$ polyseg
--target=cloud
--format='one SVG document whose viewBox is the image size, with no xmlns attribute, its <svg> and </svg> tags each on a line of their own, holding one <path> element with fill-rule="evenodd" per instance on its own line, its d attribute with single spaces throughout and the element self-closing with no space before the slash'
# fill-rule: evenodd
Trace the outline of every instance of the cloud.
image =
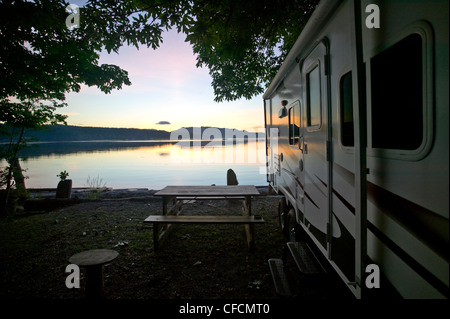
<svg viewBox="0 0 450 319">
<path fill-rule="evenodd" d="M 155 124 L 159 125 L 170 125 L 171 123 L 167 121 L 159 121 L 159 122 Z"/>
<path fill-rule="evenodd" d="M 72 116 L 76 115 L 80 115 L 80 113 L 74 112 L 66 112 L 61 114 L 64 114 L 62 115 Z"/>
</svg>

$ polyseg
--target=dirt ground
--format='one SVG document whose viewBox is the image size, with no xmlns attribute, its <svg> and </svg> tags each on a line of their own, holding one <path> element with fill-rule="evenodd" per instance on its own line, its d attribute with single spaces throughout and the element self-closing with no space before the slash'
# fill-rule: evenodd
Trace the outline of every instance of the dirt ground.
<svg viewBox="0 0 450 319">
<path fill-rule="evenodd" d="M 46 212 L 26 213 L 0 221 L 0 299 L 81 299 L 85 297 L 85 270 L 81 268 L 81 288 L 67 289 L 65 282 L 68 275 L 65 270 L 72 254 L 91 249 L 113 249 L 119 253 L 117 259 L 104 267 L 104 293 L 106 298 L 113 299 L 280 299 L 275 291 L 267 259 L 282 257 L 286 241 L 279 230 L 277 210 L 279 197 L 274 196 L 259 196 L 252 199 L 252 213 L 261 215 L 266 223 L 255 226 L 256 244 L 255 250 L 249 251 L 246 244 L 244 225 L 177 225 L 160 251 L 153 251 L 152 227 L 142 223 L 148 215 L 161 213 L 161 199 L 148 193 L 126 191 L 120 192 L 86 196 L 77 204 Z M 183 214 L 212 215 L 242 214 L 240 204 L 225 200 L 219 201 L 204 200 L 184 203 Z"/>
</svg>

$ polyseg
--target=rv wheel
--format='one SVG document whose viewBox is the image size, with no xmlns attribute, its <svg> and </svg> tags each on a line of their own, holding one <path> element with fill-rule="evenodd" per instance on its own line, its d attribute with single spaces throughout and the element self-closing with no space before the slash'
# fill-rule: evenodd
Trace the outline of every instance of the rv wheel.
<svg viewBox="0 0 450 319">
<path fill-rule="evenodd" d="M 279 224 L 282 232 L 285 233 L 285 229 L 286 217 L 288 212 L 288 208 L 286 204 L 286 202 L 284 198 L 283 198 L 279 200 L 278 208 L 278 212 Z"/>
<path fill-rule="evenodd" d="M 286 217 L 285 224 L 285 233 L 286 237 L 290 242 L 294 242 L 297 241 L 298 235 L 298 228 L 295 215 L 295 209 L 291 208 L 288 213 Z"/>
</svg>

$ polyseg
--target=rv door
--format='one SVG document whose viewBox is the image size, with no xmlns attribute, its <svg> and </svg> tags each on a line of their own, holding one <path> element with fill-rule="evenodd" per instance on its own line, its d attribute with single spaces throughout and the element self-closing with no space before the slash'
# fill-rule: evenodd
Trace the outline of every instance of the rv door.
<svg viewBox="0 0 450 319">
<path fill-rule="evenodd" d="M 328 147 L 330 132 L 328 116 L 328 84 L 326 67 L 327 49 L 327 45 L 324 40 L 318 44 L 300 65 L 303 85 L 303 99 L 305 103 L 303 120 L 304 134 L 303 142 L 301 147 L 303 151 L 304 186 L 305 190 L 305 225 L 308 229 L 314 238 L 322 247 L 324 251 L 329 251 L 329 242 L 330 200 L 331 180 L 329 147 Z"/>
</svg>

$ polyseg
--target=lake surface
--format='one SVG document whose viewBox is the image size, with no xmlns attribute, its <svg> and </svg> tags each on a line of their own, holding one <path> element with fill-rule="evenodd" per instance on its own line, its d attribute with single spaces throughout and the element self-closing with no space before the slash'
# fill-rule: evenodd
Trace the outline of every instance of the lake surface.
<svg viewBox="0 0 450 319">
<path fill-rule="evenodd" d="M 160 189 L 169 185 L 227 185 L 226 175 L 229 168 L 235 171 L 240 185 L 267 185 L 265 171 L 265 140 L 252 140 L 248 142 L 196 141 L 185 142 L 165 141 L 108 141 L 86 142 L 38 143 L 31 148 L 21 151 L 21 166 L 27 171 L 23 174 L 29 178 L 25 181 L 27 188 L 55 188 L 59 180 L 56 175 L 65 170 L 69 173 L 69 177 L 73 182 L 73 187 L 105 186 L 115 188 L 137 188 Z"/>
</svg>

